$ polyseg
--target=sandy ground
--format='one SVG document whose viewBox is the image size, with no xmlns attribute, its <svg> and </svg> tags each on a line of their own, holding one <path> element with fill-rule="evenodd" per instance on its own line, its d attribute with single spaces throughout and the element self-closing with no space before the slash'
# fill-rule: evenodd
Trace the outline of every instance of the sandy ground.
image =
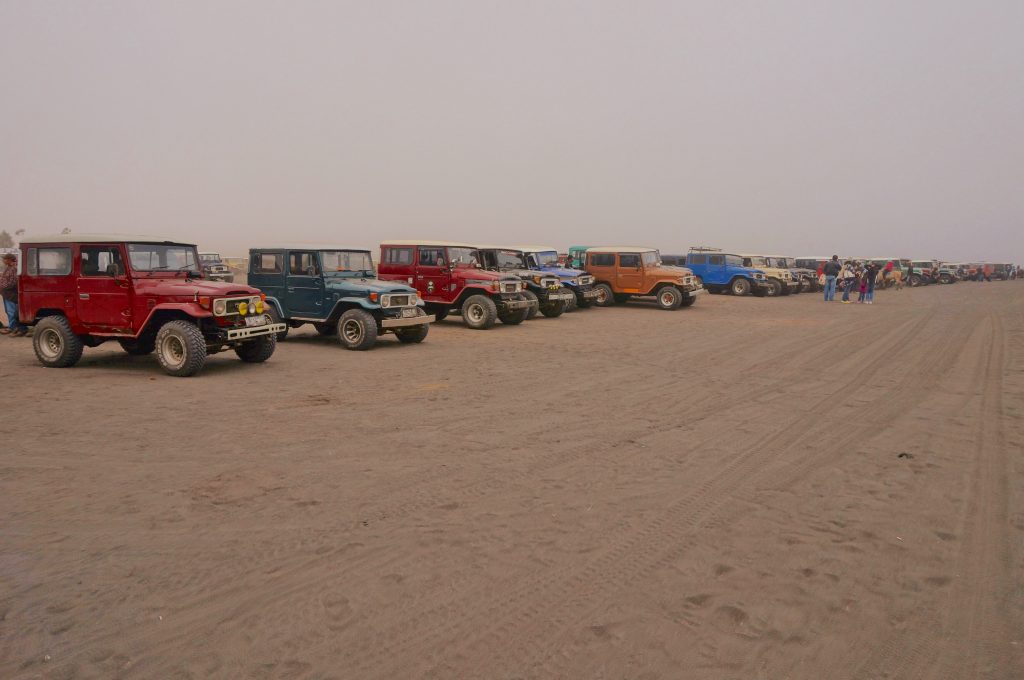
<svg viewBox="0 0 1024 680">
<path fill-rule="evenodd" d="M 456 317 L 437 325 L 422 346 L 402 346 L 390 337 L 369 353 L 347 352 L 305 330 L 285 342 L 267 365 L 253 367 L 219 354 L 197 379 L 168 379 L 151 357 L 132 359 L 112 348 L 89 349 L 80 367 L 54 371 L 37 366 L 28 340 L 0 339 L 3 433 L 0 461 L 0 678 L 428 678 L 1015 679 L 1024 677 L 1024 599 L 1021 592 L 1024 482 L 1024 284 L 1007 281 L 880 293 L 875 306 L 823 304 L 815 294 L 772 300 L 705 297 L 692 309 L 669 313 L 641 305 L 591 310 L 484 332 L 469 331 Z"/>
</svg>

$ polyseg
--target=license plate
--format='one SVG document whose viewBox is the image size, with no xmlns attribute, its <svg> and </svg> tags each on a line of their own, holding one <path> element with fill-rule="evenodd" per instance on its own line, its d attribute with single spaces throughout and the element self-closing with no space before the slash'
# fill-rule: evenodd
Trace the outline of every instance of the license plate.
<svg viewBox="0 0 1024 680">
<path fill-rule="evenodd" d="M 247 317 L 245 319 L 246 326 L 249 327 L 261 326 L 266 325 L 267 321 L 265 315 L 261 315 L 257 316 L 253 316 Z"/>
<path fill-rule="evenodd" d="M 411 318 L 417 316 L 417 309 L 413 308 L 402 309 L 402 318 Z"/>
</svg>

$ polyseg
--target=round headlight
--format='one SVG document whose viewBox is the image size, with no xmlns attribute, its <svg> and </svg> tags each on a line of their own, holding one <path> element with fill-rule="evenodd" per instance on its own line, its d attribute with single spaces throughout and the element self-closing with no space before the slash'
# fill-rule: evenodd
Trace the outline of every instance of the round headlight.
<svg viewBox="0 0 1024 680">
<path fill-rule="evenodd" d="M 240 315 L 244 316 L 248 313 L 248 309 L 249 305 L 246 301 L 241 301 L 238 305 L 237 310 Z"/>
<path fill-rule="evenodd" d="M 222 299 L 214 301 L 213 307 L 213 311 L 215 315 L 219 316 L 223 316 L 226 312 L 226 301 Z"/>
<path fill-rule="evenodd" d="M 380 303 L 381 307 L 386 308 L 390 306 L 391 301 L 390 296 L 381 296 L 380 301 Z"/>
</svg>

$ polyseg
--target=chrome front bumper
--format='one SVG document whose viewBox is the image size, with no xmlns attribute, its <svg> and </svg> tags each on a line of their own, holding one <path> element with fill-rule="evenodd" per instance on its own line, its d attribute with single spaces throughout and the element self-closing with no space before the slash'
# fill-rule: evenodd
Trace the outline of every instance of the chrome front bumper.
<svg viewBox="0 0 1024 680">
<path fill-rule="evenodd" d="M 276 324 L 268 324 L 260 326 L 229 329 L 226 331 L 227 341 L 234 341 L 243 340 L 255 337 L 283 332 L 288 327 L 283 322 Z"/>
</svg>

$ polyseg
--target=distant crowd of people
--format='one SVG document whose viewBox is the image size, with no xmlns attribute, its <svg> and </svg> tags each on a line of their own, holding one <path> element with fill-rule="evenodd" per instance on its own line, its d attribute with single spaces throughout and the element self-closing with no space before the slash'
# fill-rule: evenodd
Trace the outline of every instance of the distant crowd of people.
<svg viewBox="0 0 1024 680">
<path fill-rule="evenodd" d="M 859 293 L 857 303 L 868 304 L 873 304 L 876 284 L 879 278 L 879 273 L 883 271 L 883 282 L 893 277 L 893 262 L 889 262 L 883 267 L 875 263 L 861 263 L 857 261 L 840 262 L 836 254 L 822 266 L 822 273 L 824 277 L 824 301 L 830 302 L 835 300 L 837 288 L 841 288 L 842 292 L 841 302 L 848 304 L 853 302 L 850 297 L 855 290 Z"/>
</svg>

